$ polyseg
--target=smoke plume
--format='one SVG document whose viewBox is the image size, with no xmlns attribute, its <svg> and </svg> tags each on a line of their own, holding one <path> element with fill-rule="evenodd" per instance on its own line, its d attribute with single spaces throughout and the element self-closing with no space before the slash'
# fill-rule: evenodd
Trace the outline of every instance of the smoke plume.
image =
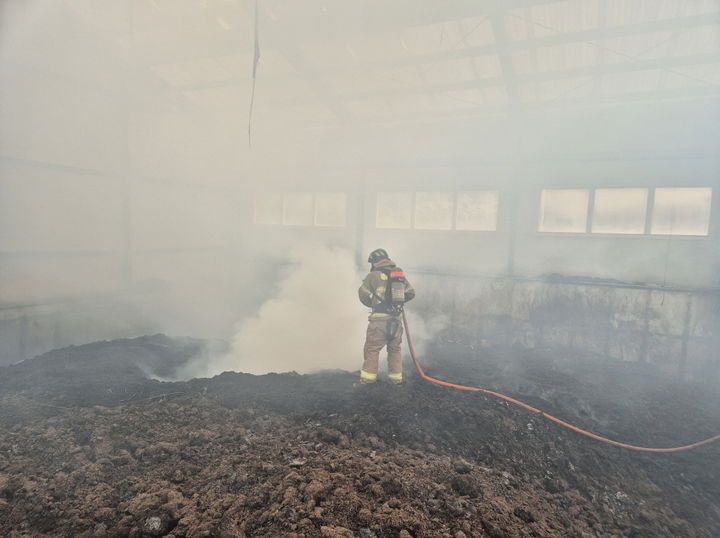
<svg viewBox="0 0 720 538">
<path fill-rule="evenodd" d="M 301 246 L 290 252 L 289 268 L 276 287 L 268 285 L 268 290 L 276 290 L 254 315 L 237 324 L 229 353 L 209 359 L 199 359 L 183 368 L 177 377 L 183 379 L 216 375 L 225 371 L 235 371 L 256 374 L 294 371 L 302 374 L 327 369 L 358 370 L 362 364 L 362 351 L 367 323 L 367 309 L 358 302 L 356 291 L 364 275 L 358 271 L 352 251 L 314 244 Z M 424 348 L 424 344 L 446 325 L 447 319 L 437 318 L 425 321 L 419 314 L 410 312 L 409 316 L 415 347 L 420 353 Z M 381 370 L 385 368 L 384 351 L 381 355 Z"/>
<path fill-rule="evenodd" d="M 202 364 L 195 363 L 188 366 L 180 377 L 206 376 L 219 374 L 224 371 L 238 371 L 256 374 L 293 371 L 304 373 L 325 369 L 357 369 L 361 366 L 365 318 L 355 295 L 362 276 L 358 273 L 352 253 L 348 250 L 315 244 L 298 247 L 290 253 L 290 267 L 277 286 L 268 285 L 268 291 L 275 293 L 259 309 L 257 313 L 237 324 L 228 353 Z"/>
</svg>

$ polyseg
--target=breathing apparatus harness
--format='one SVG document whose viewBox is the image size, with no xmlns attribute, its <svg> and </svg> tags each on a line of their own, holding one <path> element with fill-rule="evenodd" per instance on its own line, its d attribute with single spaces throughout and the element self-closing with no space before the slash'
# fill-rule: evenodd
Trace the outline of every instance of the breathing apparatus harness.
<svg viewBox="0 0 720 538">
<path fill-rule="evenodd" d="M 373 294 L 381 301 L 372 307 L 373 313 L 389 314 L 391 317 L 387 318 L 387 329 L 386 336 L 389 341 L 396 337 L 401 327 L 399 316 L 403 314 L 405 299 L 405 285 L 406 279 L 403 271 L 398 267 L 394 266 L 392 267 L 373 267 L 373 270 L 378 270 L 382 272 L 386 280 L 385 292 L 383 297 Z"/>
<path fill-rule="evenodd" d="M 377 306 L 373 307 L 373 311 L 398 316 L 402 314 L 405 301 L 405 284 L 406 280 L 402 269 L 395 267 L 381 267 L 376 269 L 381 271 L 386 277 L 385 295 Z"/>
</svg>

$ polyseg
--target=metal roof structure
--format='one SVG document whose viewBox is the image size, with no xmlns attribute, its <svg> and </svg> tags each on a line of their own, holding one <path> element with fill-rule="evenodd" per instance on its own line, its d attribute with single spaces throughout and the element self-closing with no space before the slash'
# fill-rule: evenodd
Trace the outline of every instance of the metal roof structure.
<svg viewBox="0 0 720 538">
<path fill-rule="evenodd" d="M 258 107 L 270 107 L 302 121 L 317 122 L 399 120 L 407 118 L 457 116 L 503 112 L 514 107 L 538 108 L 613 102 L 720 97 L 720 0 L 470 0 L 417 2 L 407 0 L 350 2 L 261 0 L 257 4 L 260 54 L 256 90 Z M 247 109 L 252 69 L 255 3 L 247 0 L 132 0 L 126 3 L 99 3 L 94 0 L 63 0 L 75 15 L 156 76 L 170 91 L 195 106 Z"/>
</svg>

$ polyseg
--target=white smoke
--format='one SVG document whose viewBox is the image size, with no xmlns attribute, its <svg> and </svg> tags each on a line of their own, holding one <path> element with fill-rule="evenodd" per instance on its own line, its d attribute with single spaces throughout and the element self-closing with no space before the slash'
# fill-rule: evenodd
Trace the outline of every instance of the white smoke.
<svg viewBox="0 0 720 538">
<path fill-rule="evenodd" d="M 314 244 L 296 248 L 290 254 L 291 269 L 277 287 L 276 296 L 270 298 L 261 306 L 256 315 L 244 320 L 237 325 L 231 341 L 231 350 L 226 355 L 214 358 L 204 364 L 189 364 L 178 377 L 209 376 L 226 371 L 238 371 L 256 374 L 293 371 L 304 373 L 325 369 L 359 369 L 362 362 L 362 348 L 366 318 L 355 294 L 363 276 L 357 271 L 352 252 L 347 250 Z"/>
<path fill-rule="evenodd" d="M 291 253 L 291 261 L 296 267 L 280 285 L 277 297 L 269 300 L 261 307 L 257 315 L 240 324 L 232 340 L 232 351 L 220 361 L 217 367 L 257 374 L 272 372 L 296 371 L 302 373 L 323 369 L 356 369 L 360 367 L 364 319 L 355 296 L 361 277 L 357 271 L 352 254 L 349 250 L 307 245 Z"/>
<path fill-rule="evenodd" d="M 195 361 L 179 372 L 177 379 L 216 375 L 225 371 L 235 371 L 256 374 L 294 371 L 302 374 L 325 369 L 358 370 L 362 364 L 368 310 L 358 300 L 357 291 L 364 275 L 358 271 L 353 254 L 350 250 L 315 244 L 301 246 L 290 253 L 290 269 L 277 287 L 276 296 L 268 299 L 259 309 L 257 314 L 239 323 L 232 339 L 230 352 L 222 356 Z M 427 321 L 411 310 L 408 314 L 416 350 L 422 354 L 425 343 L 446 326 L 448 319 L 440 317 Z M 383 350 L 381 357 L 381 370 L 386 369 Z M 408 355 L 407 342 L 403 352 Z"/>
<path fill-rule="evenodd" d="M 410 305 L 406 310 L 410 334 L 414 349 L 419 360 L 422 364 L 424 360 L 429 358 L 425 356 L 427 344 L 431 342 L 433 338 L 441 332 L 449 327 L 450 323 L 450 317 L 444 314 L 438 315 L 431 318 L 424 318 L 419 311 L 413 310 Z M 409 352 L 407 340 L 407 335 L 404 335 L 403 342 L 403 354 L 409 356 Z"/>
</svg>

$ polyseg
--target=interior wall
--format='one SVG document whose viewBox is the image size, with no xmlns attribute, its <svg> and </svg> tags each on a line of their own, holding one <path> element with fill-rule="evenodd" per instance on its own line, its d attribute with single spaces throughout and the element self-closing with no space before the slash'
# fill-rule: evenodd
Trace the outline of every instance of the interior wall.
<svg viewBox="0 0 720 538">
<path fill-rule="evenodd" d="M 245 149 L 235 126 L 212 115 L 199 115 L 190 102 L 157 82 L 157 77 L 133 62 L 121 46 L 104 37 L 61 3 L 50 5 L 16 2 L 3 8 L 5 33 L 0 48 L 0 93 L 2 100 L 0 132 L 0 364 L 13 362 L 58 346 L 164 330 L 203 336 L 226 335 L 237 318 L 238 281 L 243 279 L 239 242 L 241 217 L 236 213 Z M 128 24 L 121 11 L 118 22 Z"/>
<path fill-rule="evenodd" d="M 494 117 L 416 125 L 377 125 L 358 128 L 357 138 L 336 137 L 316 140 L 312 144 L 334 147 L 333 159 L 351 159 L 362 141 L 366 148 L 361 165 L 367 178 L 365 194 L 365 230 L 362 251 L 381 243 L 418 269 L 467 274 L 537 278 L 548 274 L 704 288 L 719 286 L 720 255 L 714 246 L 720 226 L 716 195 L 720 186 L 720 160 L 715 147 L 720 134 L 720 104 L 715 100 L 606 106 L 576 110 L 526 111 L 521 115 L 502 119 Z M 538 232 L 540 192 L 543 188 L 679 187 L 687 186 L 715 188 L 709 236 L 684 236 L 550 233 Z M 376 229 L 374 200 L 378 191 L 456 191 L 472 189 L 499 189 L 500 199 L 497 232 L 473 232 Z"/>
<path fill-rule="evenodd" d="M 366 205 L 364 210 L 365 228 L 361 250 L 368 252 L 378 247 L 387 248 L 401 264 L 427 271 L 440 271 L 463 274 L 494 275 L 507 274 L 512 224 L 512 215 L 504 203 L 511 194 L 510 186 L 513 180 L 514 168 L 509 164 L 488 164 L 472 166 L 426 166 L 380 167 L 368 169 L 365 194 Z M 400 229 L 383 229 L 375 227 L 377 193 L 385 191 L 461 191 L 465 190 L 498 190 L 500 198 L 497 231 L 486 232 Z"/>
<path fill-rule="evenodd" d="M 716 202 L 720 185 L 718 173 L 720 169 L 717 157 L 686 157 L 659 154 L 652 158 L 617 160 L 590 160 L 583 162 L 546 162 L 541 166 L 530 166 L 523 171 L 528 184 L 519 197 L 516 274 L 531 277 L 553 274 L 660 284 L 672 284 L 694 287 L 712 287 L 720 285 L 718 274 L 720 259 L 713 245 L 717 242 L 718 224 L 718 213 L 716 204 L 713 210 L 710 236 L 684 236 L 550 233 L 537 231 L 541 188 L 676 187 L 680 186 L 713 187 Z"/>
<path fill-rule="evenodd" d="M 448 316 L 450 322 L 439 338 L 477 349 L 510 346 L 537 350 L 544 354 L 583 359 L 602 356 L 626 361 L 648 363 L 677 378 L 703 383 L 716 390 L 720 378 L 720 359 L 715 351 L 720 342 L 720 295 L 716 292 L 657 289 L 588 283 L 525 281 L 516 279 L 464 277 L 420 273 L 413 275 L 413 284 L 418 291 L 417 299 L 409 307 L 429 317 Z"/>
<path fill-rule="evenodd" d="M 61 8 L 51 9 L 53 19 L 26 5 L 22 20 L 36 32 L 32 37 L 23 31 L 28 27 L 17 28 L 12 43 L 5 41 L 1 50 L 0 83 L 3 99 L 0 133 L 0 303 L 30 303 L 78 294 L 105 292 L 117 289 L 122 283 L 119 255 L 121 248 L 122 179 L 120 174 L 122 130 L 116 127 L 123 122 L 119 80 L 101 66 L 109 60 L 109 52 L 97 46 L 96 41 Z M 90 80 L 80 58 L 90 65 L 97 65 L 100 76 Z M 55 54 L 65 59 L 62 65 L 51 61 Z"/>
</svg>

